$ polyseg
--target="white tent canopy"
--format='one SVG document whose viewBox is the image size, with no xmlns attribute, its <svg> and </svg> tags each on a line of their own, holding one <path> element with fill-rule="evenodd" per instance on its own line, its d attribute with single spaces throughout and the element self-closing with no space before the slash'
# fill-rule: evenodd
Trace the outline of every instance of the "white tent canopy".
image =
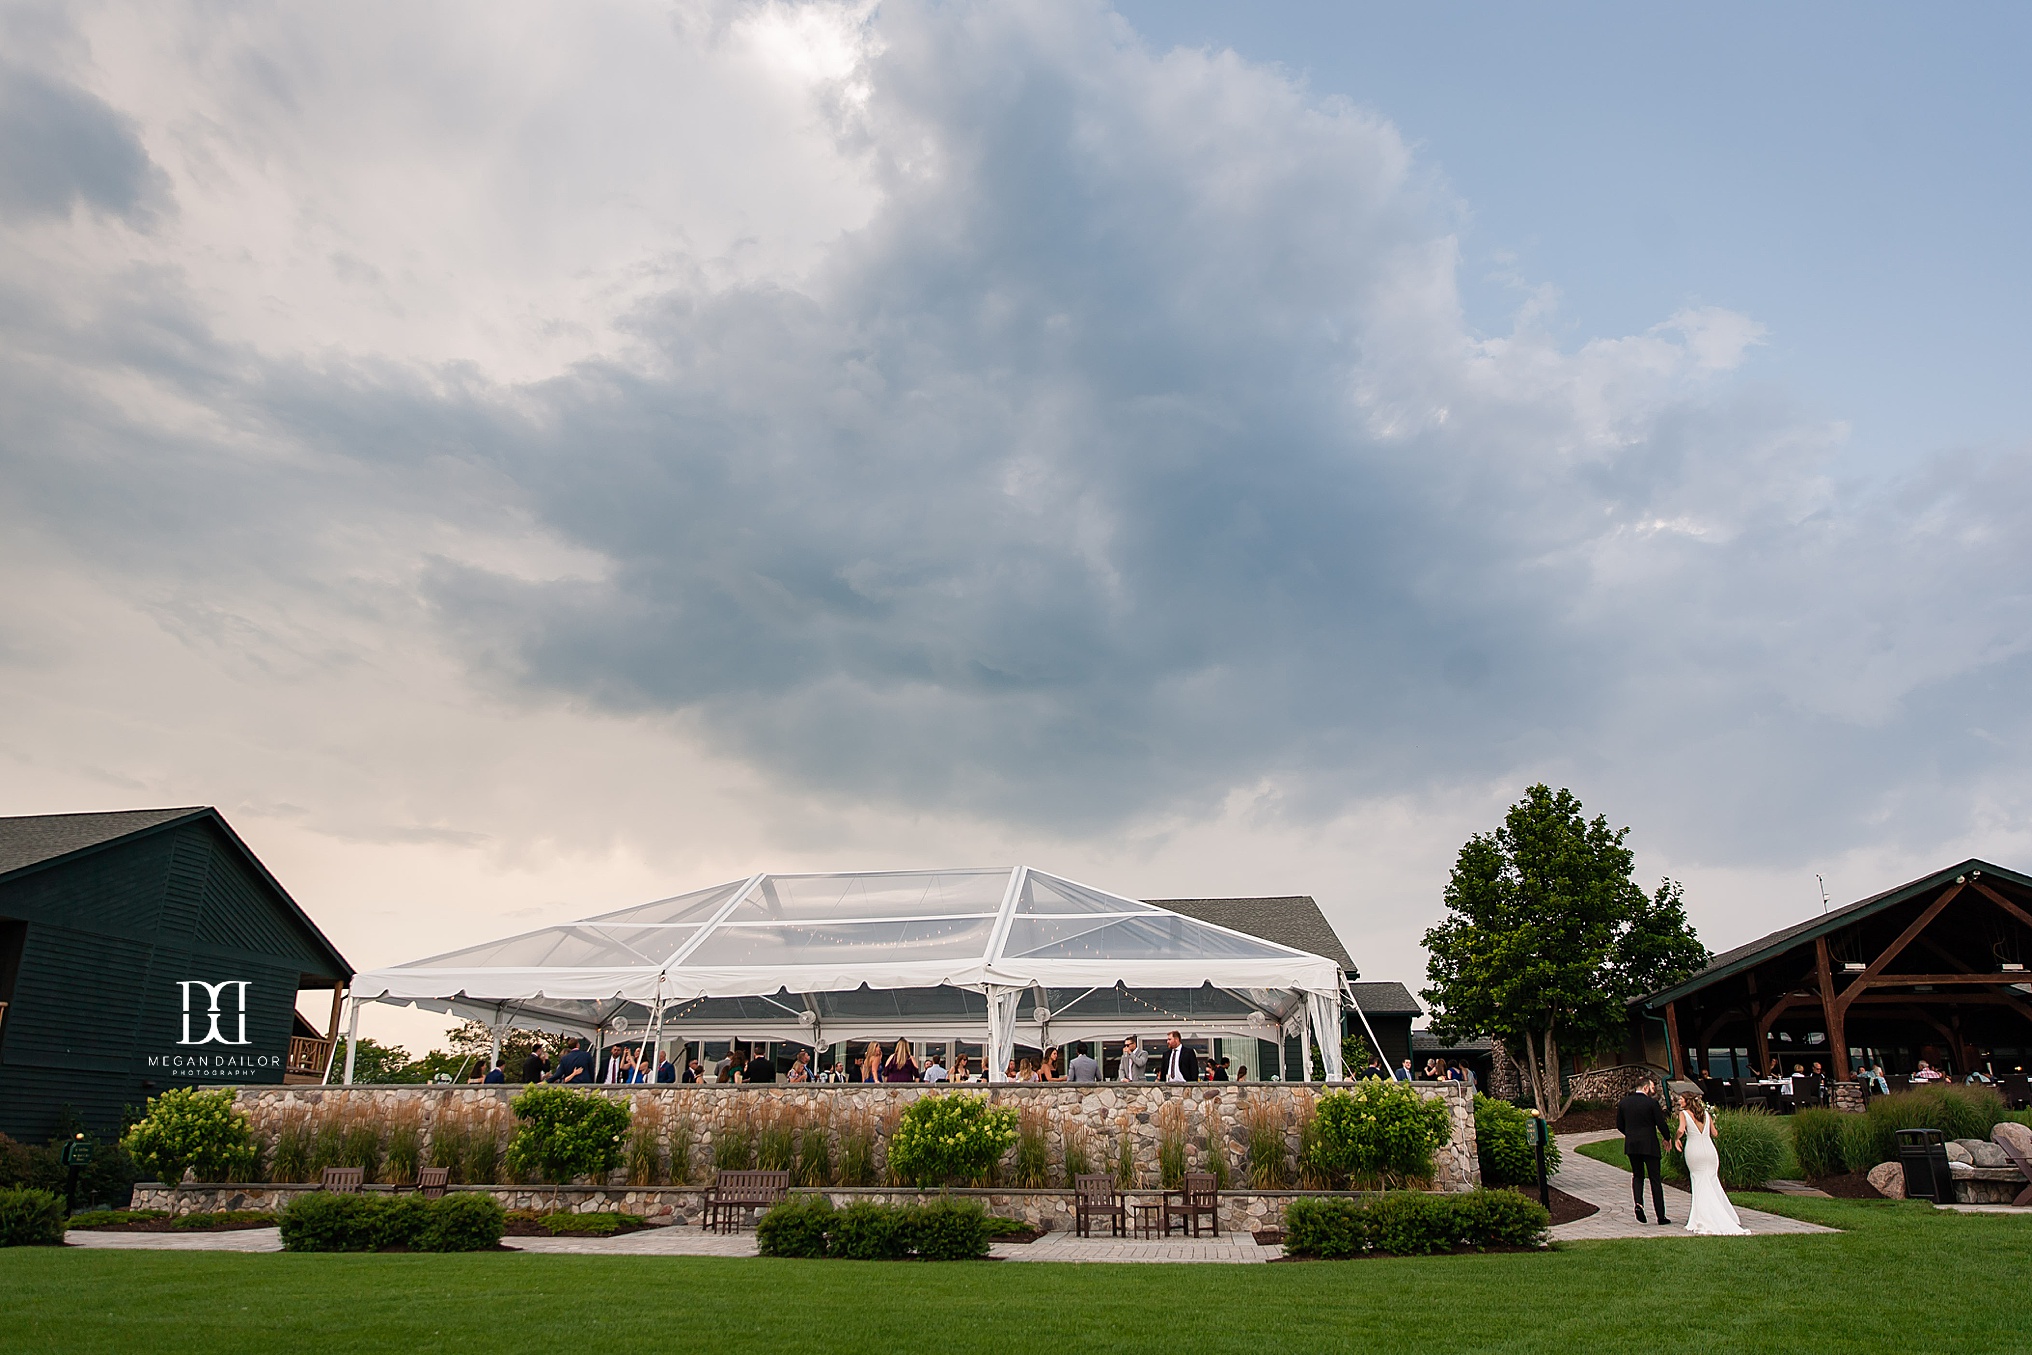
<svg viewBox="0 0 2032 1355">
<path fill-rule="evenodd" d="M 492 1025 L 575 1030 L 601 1039 L 632 1029 L 707 1038 L 724 1032 L 816 1044 L 828 1039 L 934 1034 L 974 1039 L 985 1045 L 990 1076 L 999 1077 L 1022 1026 L 1035 1027 L 1040 1040 L 1096 1038 L 1124 1031 L 1126 1002 L 1178 1027 L 1273 1039 L 1284 1033 L 1316 1035 L 1328 1078 L 1338 1080 L 1342 974 L 1337 962 L 1025 867 L 939 871 L 764 875 L 355 976 L 353 1001 L 383 1001 L 448 1011 Z"/>
</svg>

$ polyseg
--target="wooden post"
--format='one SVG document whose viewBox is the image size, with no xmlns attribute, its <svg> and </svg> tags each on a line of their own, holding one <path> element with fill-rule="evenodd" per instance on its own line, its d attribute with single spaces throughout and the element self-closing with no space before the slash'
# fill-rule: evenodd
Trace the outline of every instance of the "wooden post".
<svg viewBox="0 0 2032 1355">
<path fill-rule="evenodd" d="M 333 996 L 326 1037 L 327 1041 L 335 1041 L 338 1033 L 345 987 L 343 983 L 335 981 L 333 985 Z"/>
<path fill-rule="evenodd" d="M 1832 1048 L 1832 1065 L 1836 1081 L 1847 1082 L 1851 1078 L 1845 1034 L 1845 1007 L 1837 1003 L 1833 988 L 1829 949 L 1826 936 L 1816 937 L 1815 948 L 1817 975 L 1827 1037 Z"/>
<path fill-rule="evenodd" d="M 1669 1073 L 1677 1073 L 1677 1058 L 1684 1052 L 1680 1042 L 1680 1035 L 1675 1002 L 1668 1002 L 1666 1009 L 1666 1019 L 1668 1046 L 1668 1054 L 1667 1065 Z M 1697 1064 L 1689 1073 L 1693 1076 L 1698 1076 L 1699 1069 Z"/>
<path fill-rule="evenodd" d="M 1753 1033 L 1753 1053 L 1759 1075 L 1765 1075 L 1770 1069 L 1769 1026 L 1784 1004 L 1767 1012 L 1758 993 L 1755 971 L 1751 970 L 1746 976 Z"/>
</svg>

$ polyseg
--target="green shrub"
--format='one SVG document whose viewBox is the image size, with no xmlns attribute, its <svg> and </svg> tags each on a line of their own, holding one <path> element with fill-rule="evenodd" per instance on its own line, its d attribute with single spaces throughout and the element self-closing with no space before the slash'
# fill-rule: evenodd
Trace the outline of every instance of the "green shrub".
<svg viewBox="0 0 2032 1355">
<path fill-rule="evenodd" d="M 761 1255 L 813 1259 L 825 1257 L 827 1253 L 827 1234 L 835 1212 L 828 1198 L 822 1195 L 790 1197 L 763 1214 L 756 1222 L 757 1243 Z"/>
<path fill-rule="evenodd" d="M 298 1252 L 357 1252 L 404 1246 L 419 1251 L 468 1251 L 496 1246 L 505 1230 L 505 1210 L 490 1196 L 461 1192 L 429 1202 L 414 1194 L 395 1196 L 312 1191 L 299 1195 L 281 1215 L 280 1226 L 284 1250 Z"/>
<path fill-rule="evenodd" d="M 1550 1224 L 1550 1212 L 1535 1200 L 1516 1191 L 1485 1189 L 1448 1197 L 1456 1214 L 1455 1233 L 1461 1245 L 1476 1247 L 1538 1247 L 1544 1244 Z"/>
<path fill-rule="evenodd" d="M 1878 1162 L 1897 1159 L 1896 1132 L 1901 1129 L 1930 1128 L 1942 1131 L 1946 1138 L 1988 1138 L 1993 1126 L 2009 1113 L 1995 1090 L 1985 1087 L 1924 1086 L 1888 1096 L 1871 1099 L 1864 1118 L 1870 1123 L 1875 1142 L 1871 1151 Z"/>
<path fill-rule="evenodd" d="M 422 1224 L 411 1243 L 419 1250 L 430 1252 L 462 1252 L 488 1250 L 498 1246 L 505 1231 L 506 1216 L 504 1207 L 489 1194 L 459 1192 L 448 1194 L 425 1205 Z"/>
<path fill-rule="evenodd" d="M 796 1133 L 794 1124 L 786 1115 L 778 1114 L 765 1119 L 756 1133 L 756 1160 L 759 1170 L 790 1171 L 796 1167 Z"/>
<path fill-rule="evenodd" d="M 1542 1246 L 1551 1219 L 1547 1210 L 1525 1196 L 1509 1190 L 1481 1190 L 1459 1194 L 1436 1195 L 1410 1191 L 1392 1191 L 1365 1198 L 1297 1199 L 1286 1208 L 1286 1251 L 1336 1260 L 1372 1252 L 1397 1255 L 1435 1254 L 1461 1247 Z"/>
<path fill-rule="evenodd" d="M 65 1201 L 54 1192 L 25 1188 L 0 1189 L 0 1247 L 46 1245 L 63 1245 L 65 1230 Z"/>
<path fill-rule="evenodd" d="M 382 1142 L 383 1126 L 377 1117 L 355 1115 L 346 1122 L 342 1131 L 338 1165 L 361 1168 L 365 1182 L 374 1182 L 380 1179 L 383 1149 Z"/>
<path fill-rule="evenodd" d="M 985 1211 L 977 1202 L 942 1199 L 917 1208 L 911 1221 L 911 1239 L 917 1254 L 925 1260 L 944 1261 L 975 1259 L 987 1255 L 989 1248 L 989 1227 Z"/>
<path fill-rule="evenodd" d="M 536 1086 L 518 1096 L 510 1103 L 521 1122 L 507 1152 L 507 1166 L 513 1174 L 546 1182 L 568 1182 L 585 1176 L 601 1180 L 620 1163 L 630 1119 L 628 1103 L 557 1086 Z"/>
<path fill-rule="evenodd" d="M 1402 1083 L 1365 1080 L 1348 1089 L 1328 1092 L 1317 1099 L 1306 1163 L 1315 1177 L 1338 1189 L 1349 1182 L 1370 1186 L 1429 1179 L 1432 1173 L 1432 1151 L 1449 1141 L 1452 1119 L 1445 1101 L 1424 1098 Z"/>
<path fill-rule="evenodd" d="M 840 1133 L 837 1177 L 840 1185 L 860 1187 L 873 1185 L 876 1179 L 875 1142 L 873 1131 L 863 1119 L 857 1119 Z"/>
<path fill-rule="evenodd" d="M 82 1210 L 71 1215 L 67 1223 L 70 1228 L 98 1228 L 113 1227 L 138 1222 L 151 1221 L 168 1217 L 167 1210 L 100 1209 L 96 1210 Z"/>
<path fill-rule="evenodd" d="M 467 1135 L 461 1157 L 461 1175 L 464 1185 L 491 1185 L 498 1181 L 502 1152 L 499 1136 L 490 1128 L 473 1128 Z"/>
<path fill-rule="evenodd" d="M 1242 1110 L 1242 1119 L 1247 1139 L 1246 1176 L 1250 1185 L 1256 1189 L 1280 1190 L 1289 1186 L 1290 1168 L 1285 1131 L 1285 1117 L 1280 1107 L 1266 1100 L 1252 1100 Z"/>
<path fill-rule="evenodd" d="M 420 1129 L 413 1119 L 392 1124 L 388 1131 L 385 1154 L 385 1170 L 382 1179 L 389 1184 L 414 1184 L 421 1159 L 421 1140 Z"/>
<path fill-rule="evenodd" d="M 678 1115 L 670 1123 L 668 1129 L 671 1180 L 676 1184 L 685 1185 L 692 1184 L 693 1178 L 692 1152 L 695 1139 L 695 1129 L 692 1119 L 687 1115 Z"/>
<path fill-rule="evenodd" d="M 187 1170 L 203 1181 L 249 1180 L 257 1167 L 257 1152 L 248 1118 L 234 1107 L 233 1091 L 175 1088 L 150 1099 L 146 1115 L 129 1130 L 122 1144 L 140 1169 L 170 1186 L 181 1181 Z"/>
<path fill-rule="evenodd" d="M 1478 1156 L 1483 1184 L 1488 1185 L 1514 1185 L 1535 1184 L 1537 1180 L 1537 1159 L 1532 1137 L 1533 1117 L 1511 1103 L 1476 1093 L 1474 1099 Z M 1557 1174 L 1562 1163 L 1558 1145 L 1548 1138 L 1545 1148 L 1545 1167 L 1548 1178 Z"/>
<path fill-rule="evenodd" d="M 1780 1176 L 1790 1159 L 1786 1127 L 1778 1117 L 1760 1108 L 1747 1110 L 1714 1112 L 1714 1141 L 1719 1160 L 1718 1176 L 1724 1189 L 1747 1190 L 1760 1188 L 1766 1181 Z M 1690 1180 L 1682 1150 L 1667 1149 L 1664 1155 L 1664 1175 L 1674 1180 Z"/>
<path fill-rule="evenodd" d="M 547 1231 L 554 1235 L 609 1236 L 633 1227 L 633 1217 L 610 1211 L 575 1213 L 558 1211 L 536 1216 Z"/>
<path fill-rule="evenodd" d="M 1809 1178 L 1838 1175 L 1846 1170 L 1843 1143 L 1843 1133 L 1847 1122 L 1859 1118 L 1826 1109 L 1802 1109 L 1792 1117 L 1793 1146 L 1802 1174 Z"/>
<path fill-rule="evenodd" d="M 270 1226 L 278 1223 L 278 1216 L 268 1211 L 250 1210 L 219 1210 L 186 1214 L 172 1219 L 171 1228 L 183 1231 L 210 1231 L 252 1225 Z M 142 1217 L 162 1211 L 139 1211 Z M 77 1216 L 73 1216 L 72 1225 L 77 1226 Z"/>
<path fill-rule="evenodd" d="M 921 1096 L 906 1106 L 888 1142 L 888 1169 L 900 1181 L 921 1186 L 969 1183 L 986 1179 L 1002 1155 L 1016 1140 L 1018 1115 L 1015 1109 L 990 1105 L 985 1097 L 960 1092 Z"/>
<path fill-rule="evenodd" d="M 828 1227 L 827 1256 L 839 1259 L 860 1260 L 893 1260 L 907 1256 L 911 1248 L 911 1226 L 906 1211 L 863 1201 L 835 1211 Z"/>
</svg>

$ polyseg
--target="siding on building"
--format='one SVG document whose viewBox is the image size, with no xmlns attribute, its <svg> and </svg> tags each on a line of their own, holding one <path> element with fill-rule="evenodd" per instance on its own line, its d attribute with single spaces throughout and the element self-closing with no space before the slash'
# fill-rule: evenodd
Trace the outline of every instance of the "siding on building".
<svg viewBox="0 0 2032 1355">
<path fill-rule="evenodd" d="M 280 1082 L 299 987 L 330 987 L 351 977 L 351 969 L 213 810 L 199 809 L 43 859 L 17 850 L 8 860 L 22 862 L 0 877 L 0 919 L 16 922 L 21 951 L 0 1036 L 0 1131 L 27 1141 L 45 1138 L 66 1105 L 100 1135 L 118 1131 L 123 1110 L 170 1086 L 215 1081 Z M 185 1044 L 183 987 L 186 981 L 246 982 L 244 1045 Z M 112 818 L 116 816 L 48 816 L 38 820 L 0 819 L 0 837 L 33 838 L 52 819 Z M 192 1040 L 210 1034 L 204 989 L 192 989 Z M 220 1034 L 235 1041 L 242 1033 L 231 990 L 226 990 Z M 163 1062 L 200 1056 L 205 1066 L 172 1067 Z M 223 1053 L 242 1061 L 225 1069 L 214 1062 Z"/>
</svg>

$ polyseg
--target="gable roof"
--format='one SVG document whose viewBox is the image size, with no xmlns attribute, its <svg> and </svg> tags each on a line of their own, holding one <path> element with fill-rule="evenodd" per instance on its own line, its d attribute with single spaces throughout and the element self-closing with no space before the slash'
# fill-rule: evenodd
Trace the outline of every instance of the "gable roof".
<svg viewBox="0 0 2032 1355">
<path fill-rule="evenodd" d="M 336 973 L 349 979 L 355 971 L 324 934 L 212 806 L 29 816 L 0 816 L 0 883 L 133 837 L 165 830 L 201 820 L 214 826 L 259 878 L 272 889 L 289 915 L 299 924 Z"/>
<path fill-rule="evenodd" d="M 1765 959 L 1810 941 L 1933 890 L 1973 871 L 1996 876 L 2032 890 L 2032 878 L 1973 857 L 1953 866 L 1772 933 L 1715 957 L 1710 964 L 1677 986 L 1638 1000 L 1648 1009 L 1655 1009 L 1717 981 L 1752 967 Z"/>
<path fill-rule="evenodd" d="M 1404 984 L 1390 981 L 1351 982 L 1348 986 L 1362 1011 L 1371 1015 L 1403 1015 L 1413 1017 L 1422 1016 L 1424 1012 L 1417 1000 Z"/>
<path fill-rule="evenodd" d="M 0 877 L 154 828 L 206 813 L 205 807 L 174 808 L 27 816 L 0 817 Z"/>
<path fill-rule="evenodd" d="M 1357 973 L 1355 964 L 1312 896 L 1282 896 L 1278 897 L 1202 899 L 1151 899 L 1144 902 L 1222 927 L 1334 960 L 1345 972 Z"/>
</svg>

